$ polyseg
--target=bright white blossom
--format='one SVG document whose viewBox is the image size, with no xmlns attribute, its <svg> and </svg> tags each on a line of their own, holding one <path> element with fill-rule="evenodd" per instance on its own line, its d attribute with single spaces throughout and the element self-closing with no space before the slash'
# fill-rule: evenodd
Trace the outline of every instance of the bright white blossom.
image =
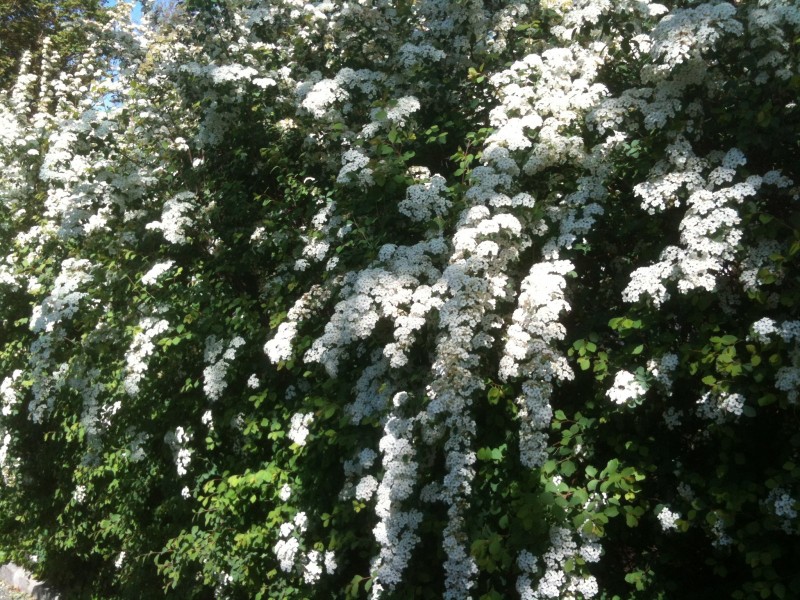
<svg viewBox="0 0 800 600">
<path fill-rule="evenodd" d="M 606 394 L 610 400 L 617 404 L 625 404 L 643 397 L 647 390 L 645 386 L 640 382 L 634 374 L 624 370 L 621 370 L 616 373 L 612 387 L 608 390 Z"/>
<path fill-rule="evenodd" d="M 657 516 L 661 526 L 662 530 L 667 531 L 672 530 L 676 530 L 678 526 L 677 521 L 681 518 L 679 514 L 671 511 L 668 507 L 663 507 Z"/>
<path fill-rule="evenodd" d="M 291 419 L 290 429 L 287 436 L 292 442 L 300 446 L 305 445 L 309 432 L 308 426 L 313 422 L 314 417 L 313 413 L 295 413 Z"/>
</svg>

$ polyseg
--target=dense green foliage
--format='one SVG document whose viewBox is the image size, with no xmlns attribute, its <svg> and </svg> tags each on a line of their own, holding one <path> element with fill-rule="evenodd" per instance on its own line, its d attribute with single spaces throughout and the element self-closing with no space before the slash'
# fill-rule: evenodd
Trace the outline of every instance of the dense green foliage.
<svg viewBox="0 0 800 600">
<path fill-rule="evenodd" d="M 800 10 L 789 2 L 499 2 L 427 0 L 325 3 L 190 0 L 132 26 L 128 6 L 79 16 L 88 43 L 78 59 L 73 41 L 49 42 L 60 54 L 18 59 L 21 73 L 0 100 L 0 319 L 0 559 L 24 563 L 72 599 L 140 598 L 146 588 L 170 598 L 694 598 L 791 598 L 800 595 L 799 497 L 800 287 L 800 161 Z M 39 33 L 81 3 L 63 2 L 30 15 Z"/>
</svg>

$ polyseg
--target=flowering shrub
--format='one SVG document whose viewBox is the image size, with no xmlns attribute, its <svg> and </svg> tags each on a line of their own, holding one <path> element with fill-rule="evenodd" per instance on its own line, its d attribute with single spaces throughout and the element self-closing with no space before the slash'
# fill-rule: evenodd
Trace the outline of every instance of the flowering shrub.
<svg viewBox="0 0 800 600">
<path fill-rule="evenodd" d="M 174 598 L 528 598 L 793 597 L 800 594 L 797 548 L 800 468 L 797 402 L 800 385 L 798 124 L 800 10 L 788 0 L 657 4 L 644 0 L 496 2 L 442 0 L 302 3 L 294 0 L 188 0 L 172 14 L 151 12 L 140 28 L 129 23 L 123 3 L 88 30 L 94 36 L 84 56 L 57 72 L 47 52 L 36 70 L 23 60 L 15 86 L 0 95 L 0 233 L 8 253 L 0 262 L 3 332 L 0 350 L 0 557 L 26 563 L 72 598 L 138 598 L 143 585 Z"/>
</svg>

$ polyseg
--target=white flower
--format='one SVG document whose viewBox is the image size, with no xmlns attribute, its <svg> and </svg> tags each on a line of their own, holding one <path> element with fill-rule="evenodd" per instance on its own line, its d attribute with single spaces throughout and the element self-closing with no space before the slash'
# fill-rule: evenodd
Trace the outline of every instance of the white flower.
<svg viewBox="0 0 800 600">
<path fill-rule="evenodd" d="M 177 472 L 179 476 L 185 475 L 189 466 L 193 452 L 191 449 L 186 447 L 193 437 L 191 433 L 185 431 L 183 427 L 179 426 L 172 432 L 168 432 L 165 436 L 165 440 L 171 448 L 173 452 L 175 460 Z"/>
<path fill-rule="evenodd" d="M 153 317 L 144 317 L 139 324 L 141 331 L 136 333 L 126 354 L 126 374 L 124 384 L 126 392 L 132 396 L 139 392 L 139 384 L 144 379 L 148 366 L 145 359 L 155 351 L 154 338 L 169 329 L 169 323 L 163 319 L 158 320 Z"/>
<path fill-rule="evenodd" d="M 420 101 L 415 96 L 405 96 L 396 100 L 393 106 L 386 111 L 387 119 L 402 127 L 406 122 L 407 117 L 420 109 Z"/>
<path fill-rule="evenodd" d="M 290 429 L 287 436 L 291 441 L 300 446 L 304 446 L 309 433 L 308 427 L 313 421 L 314 413 L 295 413 L 291 419 Z"/>
<path fill-rule="evenodd" d="M 323 118 L 337 101 L 342 101 L 348 98 L 348 93 L 340 84 L 340 82 L 334 79 L 323 79 L 313 84 L 306 93 L 301 103 L 302 107 L 311 113 L 317 118 Z M 305 91 L 305 87 L 301 86 L 297 91 L 301 94 Z"/>
<path fill-rule="evenodd" d="M 756 340 L 762 343 L 768 343 L 770 336 L 777 334 L 779 330 L 774 320 L 767 317 L 765 317 L 752 324 L 751 327 Z"/>
<path fill-rule="evenodd" d="M 214 83 L 218 83 L 232 82 L 240 80 L 251 80 L 254 76 L 258 74 L 257 70 L 253 68 L 234 63 L 229 65 L 213 66 L 209 68 L 209 73 Z"/>
<path fill-rule="evenodd" d="M 433 216 L 440 217 L 445 216 L 451 205 L 450 200 L 446 198 L 447 187 L 445 178 L 438 174 L 432 176 L 428 182 L 413 184 L 407 188 L 405 199 L 398 204 L 398 211 L 417 222 L 424 222 L 430 220 Z"/>
<path fill-rule="evenodd" d="M 292 491 L 290 486 L 288 484 L 284 484 L 281 489 L 279 493 L 279 498 L 285 502 L 289 500 Z"/>
<path fill-rule="evenodd" d="M 212 335 L 207 338 L 204 357 L 206 362 L 211 363 L 206 366 L 203 372 L 204 386 L 204 391 L 207 397 L 213 401 L 218 400 L 227 387 L 226 375 L 231 363 L 236 357 L 237 349 L 245 343 L 243 338 L 237 336 L 229 342 L 227 349 L 223 351 L 223 342 Z M 221 353 L 223 355 L 217 359 Z"/>
<path fill-rule="evenodd" d="M 378 482 L 372 475 L 367 475 L 358 483 L 355 494 L 356 498 L 360 500 L 366 501 L 370 499 L 378 488 Z"/>
<path fill-rule="evenodd" d="M 312 584 L 316 583 L 319 579 L 322 573 L 322 565 L 320 564 L 321 554 L 318 550 L 310 550 L 306 556 L 306 563 L 304 567 L 304 579 L 305 583 Z"/>
<path fill-rule="evenodd" d="M 293 537 L 288 539 L 282 539 L 277 542 L 274 548 L 275 555 L 279 561 L 281 570 L 285 572 L 290 572 L 293 568 L 298 549 L 299 549 L 299 540 Z"/>
<path fill-rule="evenodd" d="M 144 285 L 152 285 L 165 273 L 170 270 L 175 261 L 169 260 L 167 261 L 158 263 L 153 266 L 146 274 L 142 276 L 141 280 Z"/>
<path fill-rule="evenodd" d="M 85 501 L 86 495 L 86 486 L 81 484 L 76 487 L 72 494 L 73 500 L 76 504 L 81 504 Z"/>
<path fill-rule="evenodd" d="M 668 507 L 663 507 L 657 516 L 662 528 L 664 531 L 677 530 L 677 521 L 681 518 L 679 513 L 674 513 Z"/>
<path fill-rule="evenodd" d="M 637 380 L 635 375 L 625 370 L 620 370 L 615 376 L 613 386 L 608 390 L 606 394 L 611 400 L 617 404 L 624 404 L 642 397 L 648 391 L 643 384 Z"/>
<path fill-rule="evenodd" d="M 305 512 L 298 512 L 295 516 L 293 521 L 295 526 L 297 530 L 301 533 L 305 532 L 307 527 L 308 522 L 308 518 Z"/>
<path fill-rule="evenodd" d="M 326 572 L 329 574 L 333 574 L 337 568 L 337 564 L 334 551 L 326 551 L 324 557 L 324 561 Z"/>
<path fill-rule="evenodd" d="M 194 219 L 188 215 L 196 211 L 196 206 L 194 202 L 195 194 L 187 191 L 182 192 L 167 200 L 164 204 L 160 221 L 154 221 L 146 225 L 146 229 L 160 230 L 167 241 L 173 244 L 183 244 L 187 242 L 187 229 L 194 224 Z"/>
<path fill-rule="evenodd" d="M 359 148 L 353 148 L 345 152 L 342 156 L 342 166 L 337 177 L 337 182 L 344 183 L 356 182 L 362 187 L 367 187 L 373 184 L 373 170 L 367 166 L 369 162 L 369 157 Z"/>
</svg>

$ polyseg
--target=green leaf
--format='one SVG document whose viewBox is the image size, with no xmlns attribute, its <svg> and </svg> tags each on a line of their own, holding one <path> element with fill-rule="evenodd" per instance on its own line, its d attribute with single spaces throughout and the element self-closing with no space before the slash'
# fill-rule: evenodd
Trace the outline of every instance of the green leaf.
<svg viewBox="0 0 800 600">
<path fill-rule="evenodd" d="M 497 405 L 499 401 L 503 396 L 502 388 L 498 387 L 490 387 L 487 393 L 487 399 L 489 403 L 493 405 Z"/>
<path fill-rule="evenodd" d="M 769 393 L 759 398 L 757 402 L 759 406 L 768 406 L 775 403 L 777 401 L 777 397 L 773 394 Z"/>
<path fill-rule="evenodd" d="M 605 469 L 601 472 L 601 476 L 606 477 L 615 473 L 616 473 L 619 467 L 619 462 L 617 458 L 609 460 Z"/>
</svg>

